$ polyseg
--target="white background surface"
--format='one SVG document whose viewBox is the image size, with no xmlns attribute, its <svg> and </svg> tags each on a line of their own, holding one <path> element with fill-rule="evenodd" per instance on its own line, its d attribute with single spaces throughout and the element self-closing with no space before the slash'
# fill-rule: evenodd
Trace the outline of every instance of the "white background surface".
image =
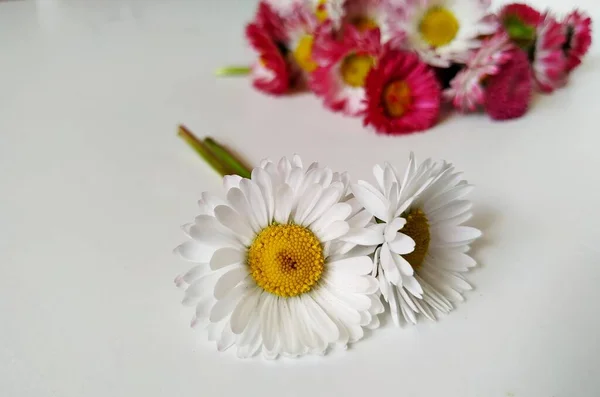
<svg viewBox="0 0 600 397">
<path fill-rule="evenodd" d="M 569 86 L 552 96 L 539 96 L 525 119 L 495 124 L 483 115 L 453 116 L 425 134 L 389 138 L 376 136 L 357 121 L 324 111 L 318 101 L 309 95 L 277 100 L 253 91 L 245 78 L 217 80 L 211 74 L 216 67 L 252 59 L 243 39 L 243 25 L 252 16 L 255 2 L 243 0 L 199 1 L 191 0 L 42 0 L 0 3 L 0 395 L 8 397 L 229 396 L 298 396 L 591 397 L 600 394 L 600 254 L 598 94 L 600 56 L 595 45 L 583 66 L 573 74 Z M 476 288 L 456 310 L 438 322 L 399 329 L 389 324 L 348 350 L 322 357 L 267 362 L 260 358 L 241 362 L 232 352 L 218 354 L 203 330 L 190 329 L 191 310 L 180 305 L 182 294 L 171 281 L 189 266 L 170 253 L 185 238 L 178 227 L 193 218 L 201 191 L 220 189 L 220 180 L 175 134 L 175 126 L 182 121 L 199 135 L 211 135 L 242 152 L 249 162 L 296 153 L 361 178 L 369 178 L 372 164 L 388 160 L 402 169 L 411 149 L 422 159 L 429 156 L 454 162 L 477 187 L 472 197 L 477 207 L 471 224 L 483 230 L 486 237 L 474 246 L 474 256 L 483 264 L 467 276 Z M 599 21 L 600 7 L 595 0 L 577 0 Z M 532 1 L 565 12 L 571 7 L 560 0 Z"/>
</svg>

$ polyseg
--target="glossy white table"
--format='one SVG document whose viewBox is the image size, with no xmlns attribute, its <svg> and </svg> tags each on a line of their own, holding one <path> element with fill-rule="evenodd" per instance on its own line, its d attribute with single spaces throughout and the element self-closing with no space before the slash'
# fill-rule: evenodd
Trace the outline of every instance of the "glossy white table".
<svg viewBox="0 0 600 397">
<path fill-rule="evenodd" d="M 278 101 L 253 91 L 245 79 L 214 79 L 213 68 L 252 59 L 242 37 L 244 22 L 251 17 L 255 2 L 244 0 L 203 1 L 195 0 L 41 0 L 0 2 L 0 395 L 8 397 L 231 396 L 591 397 L 600 394 L 600 250 L 598 94 L 600 90 L 597 45 L 566 88 L 551 96 L 538 98 L 528 116 L 515 122 L 493 123 L 483 115 L 454 116 L 427 133 L 395 138 L 379 137 L 361 127 L 360 121 L 325 112 L 315 98 L 303 95 Z M 202 331 L 189 329 L 191 310 L 180 305 L 182 294 L 171 281 L 188 266 L 170 253 L 184 238 L 178 226 L 194 218 L 199 193 L 220 188 L 218 177 L 174 134 L 178 122 L 183 122 L 199 135 L 211 135 L 241 151 L 249 162 L 296 153 L 351 173 L 356 178 L 369 178 L 372 164 L 387 160 L 402 168 L 411 149 L 422 159 L 429 156 L 454 162 L 477 187 L 472 197 L 476 205 L 472 224 L 484 230 L 485 238 L 474 246 L 474 256 L 483 264 L 468 276 L 476 288 L 456 310 L 438 322 L 397 329 L 390 324 L 348 350 L 321 357 L 267 362 L 260 358 L 241 362 L 232 352 L 220 354 Z M 578 0 L 599 21 L 600 7 L 595 0 Z M 571 8 L 560 0 L 545 1 L 559 12 Z"/>
</svg>

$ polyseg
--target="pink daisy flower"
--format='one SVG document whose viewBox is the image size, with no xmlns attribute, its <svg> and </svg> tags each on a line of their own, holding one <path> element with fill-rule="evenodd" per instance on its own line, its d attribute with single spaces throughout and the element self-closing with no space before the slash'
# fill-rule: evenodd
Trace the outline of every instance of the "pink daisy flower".
<svg viewBox="0 0 600 397">
<path fill-rule="evenodd" d="M 481 48 L 471 56 L 464 69 L 460 71 L 450 83 L 450 88 L 444 91 L 444 97 L 452 102 L 455 108 L 463 112 L 470 112 L 475 111 L 478 107 L 484 103 L 485 92 L 483 85 L 483 81 L 490 76 L 494 76 L 500 71 L 500 67 L 508 61 L 511 57 L 511 51 L 514 47 L 509 37 L 505 32 L 501 32 L 482 42 Z"/>
<path fill-rule="evenodd" d="M 533 81 L 529 61 L 525 52 L 519 49 L 513 49 L 511 53 L 510 59 L 501 67 L 498 73 L 488 79 L 485 94 L 485 109 L 492 119 L 499 120 L 506 120 L 521 117 L 527 112 L 532 95 Z"/>
<path fill-rule="evenodd" d="M 563 50 L 567 59 L 567 71 L 571 71 L 580 65 L 584 56 L 585 56 L 589 49 L 592 41 L 591 30 L 592 21 L 588 14 L 578 10 L 575 10 L 568 15 L 563 22 L 563 25 L 566 30 L 566 41 L 563 47 Z"/>
<path fill-rule="evenodd" d="M 564 85 L 566 74 L 566 59 L 563 52 L 563 48 L 566 38 L 565 31 L 562 25 L 557 22 L 550 14 L 545 13 L 536 29 L 536 37 L 535 44 L 530 55 L 531 63 L 536 86 L 540 91 L 547 93 L 553 92 L 557 88 Z"/>
<path fill-rule="evenodd" d="M 358 116 L 364 109 L 365 81 L 367 75 L 375 63 L 381 51 L 380 38 L 380 33 L 378 29 L 362 32 L 350 25 L 345 25 L 342 30 L 342 35 L 341 39 L 335 39 L 333 35 L 327 33 L 329 24 L 325 24 L 322 29 L 322 33 L 317 38 L 318 43 L 313 50 L 313 58 L 318 66 L 311 75 L 309 83 L 311 89 L 319 96 L 323 98 L 325 106 L 334 111 L 340 111 L 348 115 Z"/>
<path fill-rule="evenodd" d="M 433 70 L 426 64 L 413 52 L 399 51 L 386 48 L 377 66 L 372 69 L 367 78 L 366 85 L 366 108 L 364 112 L 364 124 L 373 126 L 378 133 L 393 134 L 405 134 L 424 130 L 433 126 L 438 121 L 441 99 L 441 88 Z"/>
</svg>

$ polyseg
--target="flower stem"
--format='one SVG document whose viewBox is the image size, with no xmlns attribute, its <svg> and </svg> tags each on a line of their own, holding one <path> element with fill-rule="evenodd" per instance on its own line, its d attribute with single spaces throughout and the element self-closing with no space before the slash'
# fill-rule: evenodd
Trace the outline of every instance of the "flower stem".
<svg viewBox="0 0 600 397">
<path fill-rule="evenodd" d="M 251 178 L 251 169 L 250 169 L 226 148 L 218 143 L 214 139 L 207 137 L 204 142 L 214 155 L 228 170 L 233 171 L 232 173 L 240 176 L 243 178 Z"/>
<path fill-rule="evenodd" d="M 250 74 L 251 70 L 251 67 L 245 66 L 230 66 L 226 67 L 220 68 L 215 71 L 215 75 L 220 77 L 221 76 L 242 76 Z"/>
<path fill-rule="evenodd" d="M 216 172 L 223 176 L 231 174 L 224 164 L 216 157 L 206 144 L 194 136 L 192 132 L 182 125 L 180 125 L 178 129 L 178 136 L 180 137 L 202 157 L 206 163 L 212 167 Z"/>
</svg>

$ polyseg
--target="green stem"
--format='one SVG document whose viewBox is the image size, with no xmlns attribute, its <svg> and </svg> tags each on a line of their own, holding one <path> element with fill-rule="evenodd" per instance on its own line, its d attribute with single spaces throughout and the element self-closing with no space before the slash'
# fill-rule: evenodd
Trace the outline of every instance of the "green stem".
<svg viewBox="0 0 600 397">
<path fill-rule="evenodd" d="M 213 139 L 208 137 L 203 141 L 217 159 L 228 169 L 232 171 L 236 174 L 244 178 L 251 178 L 251 169 L 250 169 L 226 148 L 218 143 Z"/>
<path fill-rule="evenodd" d="M 218 173 L 222 176 L 231 174 L 224 164 L 219 161 L 219 160 L 209 148 L 206 144 L 194 136 L 192 132 L 188 130 L 184 125 L 180 125 L 178 129 L 178 135 L 203 158 L 205 162 L 209 165 Z"/>
<path fill-rule="evenodd" d="M 215 71 L 215 75 L 218 76 L 242 76 L 250 74 L 251 70 L 251 67 L 245 66 L 230 66 L 226 67 L 220 68 Z"/>
</svg>

